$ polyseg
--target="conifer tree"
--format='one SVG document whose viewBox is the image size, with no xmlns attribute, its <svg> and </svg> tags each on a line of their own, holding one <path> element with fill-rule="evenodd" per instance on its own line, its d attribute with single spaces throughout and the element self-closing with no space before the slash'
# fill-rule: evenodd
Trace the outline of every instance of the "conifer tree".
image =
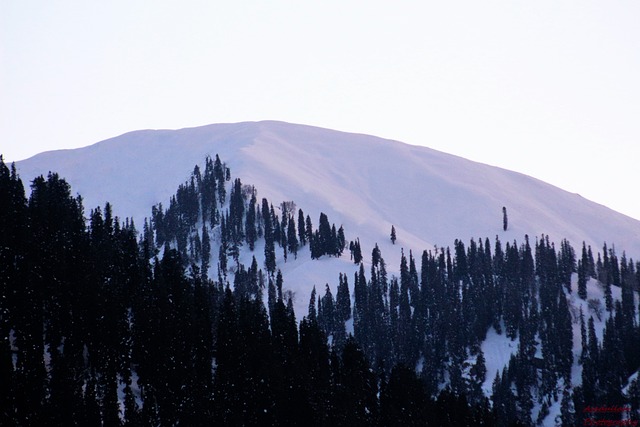
<svg viewBox="0 0 640 427">
<path fill-rule="evenodd" d="M 217 153 L 214 164 L 214 169 L 213 169 L 216 182 L 217 182 L 218 198 L 220 205 L 224 204 L 226 197 L 226 190 L 225 185 L 226 177 L 225 168 L 222 163 Z"/>
<path fill-rule="evenodd" d="M 202 254 L 201 271 L 205 282 L 208 276 L 208 271 L 210 263 L 211 253 L 211 247 L 209 233 L 206 224 L 207 223 L 203 223 L 202 232 Z"/>
<path fill-rule="evenodd" d="M 319 218 L 318 235 L 318 252 L 319 256 L 326 254 L 330 254 L 334 253 L 334 241 L 332 238 L 332 234 L 331 227 L 327 217 L 325 213 L 321 213 Z"/>
<path fill-rule="evenodd" d="M 339 278 L 339 283 L 337 293 L 336 304 L 336 308 L 338 319 L 342 322 L 347 321 L 351 316 L 351 301 L 347 278 L 347 276 L 340 273 Z"/>
<path fill-rule="evenodd" d="M 475 363 L 470 371 L 472 384 L 471 382 L 470 394 L 473 399 L 478 403 L 483 397 L 482 384 L 484 383 L 486 375 L 486 363 L 485 359 L 484 354 L 481 348 L 478 348 L 478 352 Z"/>
<path fill-rule="evenodd" d="M 311 244 L 311 240 L 313 239 L 314 232 L 313 227 L 310 216 L 308 215 L 307 214 L 305 221 L 305 240 Z"/>
<path fill-rule="evenodd" d="M 307 317 L 309 321 L 313 322 L 317 322 L 316 298 L 316 292 L 315 285 L 312 290 L 310 299 L 308 307 L 308 313 Z"/>
<path fill-rule="evenodd" d="M 360 346 L 364 348 L 368 348 L 370 338 L 370 325 L 368 317 L 368 288 L 363 265 L 360 264 L 359 272 L 356 272 L 354 278 L 354 295 L 353 314 L 354 336 Z"/>
<path fill-rule="evenodd" d="M 507 211 L 506 207 L 503 206 L 502 210 L 503 212 L 503 231 L 506 231 L 508 227 L 508 222 Z"/>
<path fill-rule="evenodd" d="M 373 425 L 378 415 L 377 382 L 362 350 L 351 336 L 345 344 L 342 355 L 341 373 L 339 381 L 341 386 L 337 391 L 337 400 L 341 404 L 333 410 L 341 413 L 341 418 L 345 420 L 347 425 Z"/>
<path fill-rule="evenodd" d="M 298 218 L 297 222 L 298 232 L 298 238 L 301 246 L 304 246 L 307 242 L 307 234 L 304 214 L 301 208 L 298 211 Z"/>
<path fill-rule="evenodd" d="M 320 303 L 318 307 L 320 313 L 320 306 L 322 313 L 322 320 L 318 319 L 320 327 L 321 327 L 327 336 L 331 335 L 335 332 L 336 328 L 336 317 L 335 301 L 328 284 L 326 284 L 325 291 L 325 295 L 321 298 Z"/>
<path fill-rule="evenodd" d="M 427 425 L 426 422 L 428 414 L 432 408 L 422 383 L 413 370 L 410 369 L 404 365 L 396 365 L 391 372 L 388 383 L 381 391 L 380 400 L 380 416 L 382 425 L 412 426 Z"/>
<path fill-rule="evenodd" d="M 252 192 L 251 197 L 247 211 L 246 215 L 245 230 L 245 237 L 250 250 L 253 251 L 255 247 L 255 243 L 258 237 L 256 227 L 256 206 L 257 202 L 255 188 Z"/>
<path fill-rule="evenodd" d="M 274 313 L 276 305 L 278 301 L 276 294 L 276 288 L 273 279 L 269 276 L 268 283 L 268 292 L 267 290 L 268 297 L 268 310 L 270 318 L 273 323 L 274 320 Z M 278 275 L 280 272 L 278 269 Z"/>
<path fill-rule="evenodd" d="M 264 254 L 264 263 L 265 267 L 269 273 L 273 274 L 275 270 L 276 266 L 276 251 L 275 244 L 273 240 L 273 236 L 269 233 L 268 235 L 265 235 Z"/>
<path fill-rule="evenodd" d="M 338 230 L 337 235 L 337 256 L 341 256 L 344 250 L 346 244 L 346 240 L 343 226 L 341 225 Z"/>
<path fill-rule="evenodd" d="M 584 259 L 580 259 L 582 260 L 578 260 L 577 268 L 578 276 L 578 295 L 580 299 L 586 300 L 587 296 L 587 276 L 586 267 L 584 264 Z"/>
<path fill-rule="evenodd" d="M 288 243 L 287 241 L 289 252 L 294 253 L 294 258 L 297 259 L 297 253 L 299 244 L 296 231 L 295 223 L 292 217 L 288 222 L 288 228 L 287 233 Z"/>
</svg>

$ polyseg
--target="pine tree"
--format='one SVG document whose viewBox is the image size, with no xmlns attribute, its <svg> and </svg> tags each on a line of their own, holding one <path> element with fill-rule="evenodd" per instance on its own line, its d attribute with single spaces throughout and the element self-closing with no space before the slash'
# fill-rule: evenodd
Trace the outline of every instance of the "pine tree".
<svg viewBox="0 0 640 427">
<path fill-rule="evenodd" d="M 265 245 L 264 249 L 265 259 L 265 267 L 268 272 L 272 274 L 275 272 L 276 264 L 275 244 L 274 241 L 273 236 L 270 232 L 269 234 L 265 233 Z"/>
<path fill-rule="evenodd" d="M 478 352 L 475 363 L 470 371 L 471 377 L 471 385 L 470 394 L 475 402 L 480 402 L 483 397 L 482 384 L 484 383 L 486 375 L 486 363 L 485 359 L 484 354 L 481 348 L 478 348 Z"/>
<path fill-rule="evenodd" d="M 350 242 L 350 250 L 352 259 L 355 264 L 359 264 L 361 263 L 363 259 L 362 252 L 359 240 L 359 238 L 358 238 L 354 241 Z"/>
<path fill-rule="evenodd" d="M 317 322 L 316 298 L 316 292 L 315 285 L 312 290 L 308 307 L 308 313 L 307 317 L 309 321 L 313 322 Z"/>
<path fill-rule="evenodd" d="M 211 247 L 209 233 L 206 224 L 207 223 L 203 223 L 202 234 L 202 255 L 201 270 L 204 280 L 206 281 L 208 274 L 209 267 L 210 263 L 211 253 Z"/>
<path fill-rule="evenodd" d="M 338 319 L 342 322 L 347 321 L 351 316 L 351 301 L 347 278 L 347 276 L 340 273 L 339 278 L 339 283 L 337 293 L 336 304 L 336 308 Z"/>
<path fill-rule="evenodd" d="M 319 256 L 326 254 L 333 254 L 335 246 L 330 225 L 326 214 L 321 213 L 319 218 L 318 235 L 318 252 Z"/>
<path fill-rule="evenodd" d="M 346 244 L 346 240 L 343 226 L 341 225 L 338 230 L 337 235 L 337 256 L 341 256 L 344 250 Z"/>
<path fill-rule="evenodd" d="M 327 336 L 333 335 L 336 329 L 336 318 L 337 318 L 335 305 L 336 304 L 328 284 L 326 284 L 325 291 L 325 295 L 321 298 L 320 303 L 318 306 L 319 310 L 321 309 L 322 315 L 322 319 L 318 318 L 318 322 L 320 327 L 324 331 Z"/>
<path fill-rule="evenodd" d="M 573 399 L 570 392 L 570 390 L 567 386 L 562 392 L 561 413 L 561 419 L 562 425 L 570 426 L 571 425 L 576 425 L 575 414 L 576 412 L 574 406 Z"/>
<path fill-rule="evenodd" d="M 590 263 L 587 251 L 585 242 L 583 241 L 582 249 L 581 258 L 578 262 L 577 266 L 578 278 L 578 295 L 581 299 L 586 300 L 587 296 L 587 280 L 590 275 L 589 271 L 589 265 Z"/>
<path fill-rule="evenodd" d="M 15 299 L 20 293 L 19 279 L 24 250 L 22 244 L 25 240 L 27 227 L 26 202 L 23 184 L 16 172 L 15 165 L 11 165 L 11 170 L 5 165 L 2 156 L 0 156 L 0 212 L 0 377 L 4 379 L 0 384 L 0 424 L 13 425 L 19 424 L 15 414 L 17 374 L 14 370 L 10 341 L 10 329 L 15 328 L 20 315 L 19 310 L 20 301 Z"/>
<path fill-rule="evenodd" d="M 381 391 L 380 402 L 380 412 L 381 424 L 388 426 L 394 425 L 401 426 L 415 426 L 426 425 L 427 416 L 431 408 L 430 402 L 426 394 L 422 383 L 413 370 L 403 365 L 397 365 L 392 369 L 388 383 Z"/>
<path fill-rule="evenodd" d="M 580 299 L 586 300 L 587 296 L 587 274 L 585 265 L 583 260 L 578 260 L 577 268 L 578 276 L 578 295 Z"/>
<path fill-rule="evenodd" d="M 506 231 L 508 227 L 508 222 L 507 211 L 506 207 L 503 206 L 502 210 L 503 212 L 503 231 Z"/>
<path fill-rule="evenodd" d="M 304 246 L 307 242 L 307 234 L 304 214 L 301 208 L 298 211 L 298 219 L 297 223 L 298 231 L 298 238 L 301 246 Z"/>
<path fill-rule="evenodd" d="M 311 241 L 313 238 L 314 232 L 313 227 L 310 216 L 308 215 L 307 214 L 305 221 L 305 228 L 304 226 L 305 232 L 305 239 L 311 246 Z"/>
<path fill-rule="evenodd" d="M 222 163 L 218 155 L 216 154 L 213 171 L 217 184 L 216 186 L 218 191 L 218 198 L 220 205 L 224 204 L 226 197 L 226 192 L 225 183 L 226 179 L 225 168 Z"/>
<path fill-rule="evenodd" d="M 377 382 L 363 351 L 351 336 L 345 344 L 342 355 L 342 362 L 340 380 L 340 388 L 336 391 L 337 395 L 336 400 L 340 404 L 333 409 L 342 414 L 341 418 L 345 420 L 346 425 L 373 425 L 378 415 Z"/>
<path fill-rule="evenodd" d="M 252 192 L 250 201 L 248 209 L 247 208 L 245 227 L 245 234 L 246 240 L 250 250 L 253 251 L 255 247 L 255 243 L 257 239 L 256 218 L 256 206 L 257 202 L 255 188 Z"/>
<path fill-rule="evenodd" d="M 368 315 L 369 313 L 369 288 L 368 288 L 363 266 L 361 263 L 359 270 L 354 276 L 354 293 L 353 316 L 354 337 L 360 346 L 364 349 L 368 350 L 372 337 L 370 333 L 371 329 L 371 323 Z"/>
<path fill-rule="evenodd" d="M 580 320 L 581 342 L 581 350 L 580 363 L 583 364 L 586 357 L 588 353 L 588 344 L 586 328 L 582 307 L 580 307 Z"/>
<path fill-rule="evenodd" d="M 396 240 L 396 231 L 394 226 L 392 224 L 391 229 L 390 237 L 392 244 L 395 244 Z"/>
<path fill-rule="evenodd" d="M 273 279 L 269 276 L 268 283 L 268 293 L 267 291 L 268 296 L 267 305 L 270 318 L 273 323 L 274 320 L 274 313 L 276 305 L 278 301 L 276 293 L 276 288 Z M 278 270 L 278 274 L 280 274 L 280 270 Z"/>
<path fill-rule="evenodd" d="M 297 235 L 295 225 L 292 217 L 288 222 L 288 228 L 287 232 L 288 242 L 288 246 L 289 252 L 293 253 L 296 260 L 297 258 L 297 253 L 299 245 L 298 240 L 296 236 Z"/>
</svg>

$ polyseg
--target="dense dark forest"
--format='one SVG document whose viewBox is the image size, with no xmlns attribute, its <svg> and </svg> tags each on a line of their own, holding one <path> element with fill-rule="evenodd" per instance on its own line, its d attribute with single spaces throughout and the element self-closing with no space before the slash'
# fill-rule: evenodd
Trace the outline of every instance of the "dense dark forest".
<svg viewBox="0 0 640 427">
<path fill-rule="evenodd" d="M 640 368 L 640 334 L 636 293 L 640 279 L 640 265 L 604 245 L 600 254 L 583 244 L 578 254 L 566 240 L 558 248 L 544 236 L 503 243 L 497 238 L 454 242 L 452 247 L 427 249 L 418 257 L 403 251 L 398 276 L 390 274 L 378 245 L 364 253 L 357 238 L 347 243 L 344 228 L 334 226 L 322 212 L 315 228 L 312 219 L 290 201 L 274 207 L 266 198 L 258 202 L 256 189 L 232 178 L 230 169 L 218 158 L 207 158 L 204 170 L 196 167 L 190 179 L 179 187 L 167 208 L 157 204 L 139 233 L 132 220 L 114 218 L 110 204 L 85 212 L 81 198 L 72 196 L 70 185 L 54 173 L 33 180 L 29 198 L 15 168 L 0 161 L 0 425 L 369 425 L 392 426 L 534 425 L 544 420 L 553 404 L 561 404 L 557 423 L 572 425 L 640 416 L 640 385 L 631 376 Z M 296 258 L 301 250 L 309 251 L 312 258 L 341 256 L 346 247 L 360 270 L 352 277 L 340 274 L 337 286 L 311 291 L 307 313 L 294 313 L 292 298 L 283 291 L 283 278 L 275 259 Z M 482 346 L 490 330 L 517 342 L 517 350 L 500 373 L 488 372 Z M 582 351 L 574 361 L 573 327 L 579 328 Z M 577 310 L 567 300 L 573 293 L 586 302 L 587 311 Z M 605 301 L 588 298 L 588 286 L 602 287 Z M 592 407 L 625 407 L 624 411 L 603 414 Z M 250 266 L 240 263 L 241 252 L 252 251 Z M 572 372 L 577 366 L 581 373 L 577 386 Z M 493 380 L 491 390 L 482 390 L 487 380 Z M 604 322 L 602 334 L 595 328 Z"/>
</svg>

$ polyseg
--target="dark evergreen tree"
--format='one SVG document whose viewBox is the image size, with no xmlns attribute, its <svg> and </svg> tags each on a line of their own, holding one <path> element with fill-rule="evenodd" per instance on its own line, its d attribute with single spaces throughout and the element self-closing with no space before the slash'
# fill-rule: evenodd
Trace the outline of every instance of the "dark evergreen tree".
<svg viewBox="0 0 640 427">
<path fill-rule="evenodd" d="M 314 233 L 313 227 L 310 216 L 308 215 L 307 214 L 305 221 L 305 239 L 311 246 L 311 240 L 313 239 Z"/>
<path fill-rule="evenodd" d="M 368 348 L 369 341 L 371 337 L 369 333 L 368 310 L 368 288 L 363 265 L 360 264 L 359 272 L 355 273 L 354 280 L 353 326 L 354 330 L 354 336 L 359 345 L 364 348 Z"/>
<path fill-rule="evenodd" d="M 330 254 L 334 253 L 334 241 L 332 238 L 331 226 L 325 213 L 321 213 L 320 216 L 318 230 L 318 237 L 317 242 L 318 250 L 318 254 L 322 255 L 325 254 Z"/>
<path fill-rule="evenodd" d="M 218 198 L 220 205 L 224 204 L 226 197 L 226 189 L 225 187 L 226 175 L 225 171 L 226 167 L 222 163 L 218 155 L 216 154 L 213 171 L 216 182 L 217 182 Z"/>
<path fill-rule="evenodd" d="M 360 244 L 359 239 L 355 239 L 357 240 L 350 242 L 350 247 L 351 257 L 355 264 L 359 264 L 362 262 L 363 258 L 362 252 Z"/>
<path fill-rule="evenodd" d="M 0 157 L 0 214 L 0 377 L 4 379 L 0 384 L 0 424 L 13 425 L 19 424 L 15 414 L 18 381 L 17 372 L 14 372 L 10 338 L 10 330 L 15 330 L 19 326 L 17 321 L 20 315 L 20 301 L 15 299 L 18 295 L 16 284 L 20 282 L 21 264 L 25 249 L 22 245 L 25 241 L 27 236 L 27 207 L 23 184 L 16 172 L 14 163 L 9 170 L 0 154 Z M 39 307 L 33 307 L 36 311 Z M 23 389 L 22 393 L 28 391 Z"/>
<path fill-rule="evenodd" d="M 206 281 L 208 277 L 208 272 L 210 263 L 211 253 L 211 247 L 209 233 L 206 224 L 203 224 L 202 233 L 202 255 L 201 270 L 204 280 Z"/>
<path fill-rule="evenodd" d="M 307 317 L 310 322 L 317 322 L 316 296 L 316 292 L 315 285 L 312 290 L 310 299 L 308 307 L 308 313 Z"/>
<path fill-rule="evenodd" d="M 303 319 L 300 325 L 299 361 L 302 374 L 300 380 L 303 384 L 302 388 L 309 410 L 307 417 L 316 425 L 327 425 L 329 415 L 330 381 L 329 350 L 327 346 L 326 336 L 322 331 L 316 321 L 310 317 Z"/>
<path fill-rule="evenodd" d="M 208 223 L 212 226 L 215 226 L 215 221 L 217 209 L 216 195 L 217 191 L 217 186 L 214 171 L 214 164 L 211 158 L 208 155 L 205 160 L 205 168 L 199 188 L 201 200 L 201 211 L 203 223 Z"/>
<path fill-rule="evenodd" d="M 414 370 L 410 369 L 403 365 L 397 365 L 391 372 L 388 383 L 381 391 L 380 402 L 380 421 L 381 425 L 390 426 L 424 426 L 428 417 L 433 409 L 430 401 L 425 392 L 424 386 L 416 375 Z"/>
<path fill-rule="evenodd" d="M 307 242 L 307 236 L 308 234 L 306 230 L 306 226 L 304 216 L 302 209 L 298 209 L 298 224 L 297 222 L 298 229 L 298 238 L 301 246 L 304 246 Z"/>
<path fill-rule="evenodd" d="M 271 274 L 275 273 L 276 264 L 275 243 L 275 239 L 272 214 L 267 199 L 263 198 L 262 201 L 262 216 L 264 227 L 265 246 L 264 250 L 265 256 L 265 269 Z"/>
<path fill-rule="evenodd" d="M 290 218 L 288 222 L 287 236 L 288 240 L 287 244 L 289 252 L 294 254 L 294 258 L 297 259 L 297 253 L 299 245 L 295 225 L 293 218 Z"/>
<path fill-rule="evenodd" d="M 502 230 L 506 232 L 509 225 L 509 220 L 507 217 L 507 208 L 503 206 L 502 209 Z"/>
<path fill-rule="evenodd" d="M 323 314 L 318 316 L 318 322 L 319 326 L 327 336 L 333 335 L 336 329 L 336 304 L 328 284 L 325 286 L 325 295 L 322 297 L 318 306 L 318 312 Z"/>
<path fill-rule="evenodd" d="M 265 256 L 265 267 L 267 271 L 271 274 L 275 273 L 276 263 L 275 244 L 273 239 L 271 233 L 267 234 L 269 235 L 265 234 L 265 246 L 264 250 Z"/>
<path fill-rule="evenodd" d="M 336 417 L 341 421 L 337 425 L 358 425 L 362 426 L 373 425 L 378 416 L 377 381 L 363 352 L 354 339 L 350 337 L 343 348 L 340 375 L 337 379 L 337 386 L 333 408 Z"/>
<path fill-rule="evenodd" d="M 471 376 L 470 380 L 469 395 L 471 399 L 477 403 L 480 403 L 484 397 L 482 389 L 482 386 L 485 380 L 486 374 L 486 363 L 483 351 L 479 347 L 475 363 L 472 367 L 470 371 Z"/>
<path fill-rule="evenodd" d="M 574 272 L 576 272 L 576 256 L 574 250 L 566 239 L 563 239 L 561 243 L 561 247 L 558 259 L 559 280 L 566 288 L 568 293 L 572 292 L 571 283 L 571 277 Z"/>
<path fill-rule="evenodd" d="M 251 197 L 248 208 L 246 213 L 245 232 L 246 241 L 248 245 L 250 250 L 253 251 L 255 247 L 255 243 L 258 237 L 257 229 L 256 224 L 256 212 L 257 204 L 255 188 L 251 193 Z"/>
<path fill-rule="evenodd" d="M 578 295 L 580 299 L 586 300 L 587 296 L 587 274 L 586 267 L 583 260 L 578 260 L 577 266 L 578 280 Z"/>
<path fill-rule="evenodd" d="M 583 241 L 581 257 L 577 264 L 578 282 L 578 295 L 581 299 L 586 300 L 587 296 L 587 280 L 590 275 L 590 262 L 587 251 L 585 242 Z M 591 263 L 593 261 L 591 258 Z"/>
<path fill-rule="evenodd" d="M 347 276 L 340 273 L 339 278 L 339 283 L 337 292 L 336 307 L 337 315 L 339 320 L 343 322 L 347 321 L 351 316 L 351 301 L 349 289 L 348 284 Z"/>
<path fill-rule="evenodd" d="M 343 226 L 341 225 L 338 230 L 337 233 L 337 238 L 336 244 L 337 246 L 336 251 L 336 256 L 341 256 L 343 252 L 346 245 L 346 240 Z"/>
</svg>

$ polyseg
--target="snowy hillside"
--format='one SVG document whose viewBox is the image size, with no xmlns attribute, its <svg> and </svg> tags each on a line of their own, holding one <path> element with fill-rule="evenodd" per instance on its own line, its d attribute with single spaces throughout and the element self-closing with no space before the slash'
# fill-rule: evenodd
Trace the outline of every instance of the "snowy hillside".
<svg viewBox="0 0 640 427">
<path fill-rule="evenodd" d="M 191 129 L 132 132 L 82 149 L 43 153 L 16 165 L 24 182 L 51 170 L 60 173 L 83 198 L 86 212 L 109 201 L 118 217 L 133 217 L 140 232 L 154 205 L 162 202 L 165 218 L 179 218 L 168 212 L 188 212 L 178 221 L 163 220 L 156 205 L 153 224 L 142 237 L 145 243 L 154 242 L 162 257 L 156 279 L 171 259 L 171 244 L 211 279 L 211 287 L 233 283 L 238 296 L 253 294 L 244 288 L 263 266 L 272 280 L 277 266 L 284 279 L 277 291 L 292 303 L 298 323 L 307 314 L 322 324 L 332 345 L 352 333 L 371 359 L 413 365 L 433 397 L 446 387 L 467 394 L 475 405 L 490 397 L 494 416 L 504 421 L 517 416 L 528 424 L 553 425 L 573 413 L 583 416 L 581 408 L 594 404 L 640 401 L 640 385 L 635 380 L 640 362 L 634 347 L 640 331 L 637 327 L 637 290 L 640 277 L 640 260 L 640 222 L 576 195 L 527 176 L 425 148 L 374 137 L 277 122 L 210 125 Z M 321 235 L 320 212 L 345 233 L 346 242 L 360 240 L 364 265 L 353 264 L 354 251 L 314 253 L 311 236 Z M 288 230 L 277 236 L 296 236 L 295 227 L 288 228 L 298 207 L 317 228 L 315 235 L 306 225 L 308 244 L 298 251 L 276 239 L 273 224 Z M 336 319 L 331 292 L 338 294 L 344 272 L 349 315 L 338 320 L 333 330 L 325 319 Z M 273 279 L 267 291 L 256 291 L 254 296 L 273 311 Z M 508 230 L 503 232 L 503 205 L 508 212 Z M 284 200 L 296 203 L 293 211 L 279 207 Z M 203 188 L 230 196 L 204 196 Z M 377 243 L 384 263 L 371 254 Z M 592 254 L 581 247 L 583 240 L 594 249 Z M 392 225 L 398 238 L 394 245 L 390 238 Z M 187 189 L 190 180 L 194 197 L 185 196 Z M 200 169 L 193 180 L 189 179 L 196 164 Z M 270 321 L 278 323 L 278 317 L 269 311 Z M 615 391 L 618 400 L 606 400 Z M 319 299 L 311 298 L 314 285 Z"/>
<path fill-rule="evenodd" d="M 397 245 L 419 251 L 436 246 L 448 246 L 457 238 L 467 242 L 470 238 L 499 236 L 504 241 L 545 234 L 557 242 L 566 237 L 577 248 L 583 240 L 598 250 L 605 241 L 616 246 L 616 251 L 640 259 L 640 222 L 595 203 L 525 175 L 470 161 L 426 148 L 368 136 L 280 122 L 267 121 L 214 125 L 177 130 L 147 130 L 133 132 L 80 149 L 46 152 L 16 164 L 23 180 L 28 181 L 51 170 L 57 172 L 71 183 L 73 190 L 84 197 L 87 211 L 110 200 L 117 215 L 134 217 L 139 226 L 153 204 L 166 202 L 197 164 L 202 165 L 206 156 L 218 154 L 244 183 L 256 185 L 260 197 L 266 197 L 274 203 L 292 199 L 315 219 L 322 210 L 337 224 L 344 224 L 348 239 L 359 237 L 367 253 L 374 243 L 387 244 L 391 225 L 395 225 L 398 237 Z M 509 231 L 502 231 L 502 205 L 508 209 Z M 383 254 L 392 255 L 382 246 Z"/>
</svg>

